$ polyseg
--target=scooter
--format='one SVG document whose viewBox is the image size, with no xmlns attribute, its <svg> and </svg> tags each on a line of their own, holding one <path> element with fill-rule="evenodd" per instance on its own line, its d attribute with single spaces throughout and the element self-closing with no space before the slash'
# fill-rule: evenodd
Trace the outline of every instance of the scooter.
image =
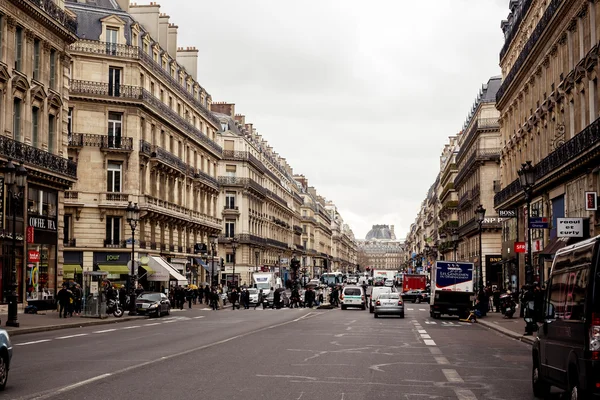
<svg viewBox="0 0 600 400">
<path fill-rule="evenodd" d="M 507 318 L 512 318 L 516 310 L 516 304 L 511 294 L 504 294 L 500 296 L 500 309 L 502 314 Z"/>
<path fill-rule="evenodd" d="M 120 305 L 119 301 L 114 299 L 109 299 L 107 305 L 107 312 L 108 314 L 112 313 L 115 317 L 119 318 L 123 316 L 124 312 L 123 308 Z"/>
</svg>

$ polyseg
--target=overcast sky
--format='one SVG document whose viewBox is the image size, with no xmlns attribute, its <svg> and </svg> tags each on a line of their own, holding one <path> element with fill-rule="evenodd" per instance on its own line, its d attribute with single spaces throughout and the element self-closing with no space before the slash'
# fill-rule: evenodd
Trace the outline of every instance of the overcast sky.
<svg viewBox="0 0 600 400">
<path fill-rule="evenodd" d="M 404 238 L 439 170 L 439 157 L 447 138 L 460 130 L 481 86 L 492 76 L 499 75 L 498 55 L 504 40 L 499 23 L 508 16 L 508 0 L 366 0 L 219 0 L 215 1 L 156 0 L 179 28 L 178 46 L 196 46 L 199 50 L 198 82 L 212 94 L 213 100 L 236 103 L 236 113 L 244 114 L 280 155 L 286 158 L 296 173 L 305 175 L 320 194 L 334 202 L 357 238 L 363 238 L 373 224 L 394 224 L 397 237 Z"/>
</svg>

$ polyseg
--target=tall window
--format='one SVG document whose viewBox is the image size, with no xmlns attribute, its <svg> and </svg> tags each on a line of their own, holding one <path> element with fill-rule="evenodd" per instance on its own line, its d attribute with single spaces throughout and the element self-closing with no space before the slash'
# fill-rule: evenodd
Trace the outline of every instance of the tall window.
<svg viewBox="0 0 600 400">
<path fill-rule="evenodd" d="M 39 81 L 40 79 L 40 40 L 35 38 L 34 43 L 34 56 L 33 77 L 34 79 Z"/>
<path fill-rule="evenodd" d="M 109 82 L 108 95 L 118 97 L 120 96 L 121 74 L 121 68 L 109 67 Z"/>
<path fill-rule="evenodd" d="M 107 177 L 107 192 L 120 193 L 121 191 L 122 164 L 117 162 L 108 162 Z"/>
<path fill-rule="evenodd" d="M 21 140 L 21 112 L 22 114 L 21 106 L 22 101 L 18 98 L 14 98 L 13 109 L 13 138 L 16 140 Z"/>
<path fill-rule="evenodd" d="M 4 15 L 0 14 L 0 60 L 4 59 L 3 58 L 3 42 L 4 34 L 3 30 L 4 26 Z"/>
<path fill-rule="evenodd" d="M 65 245 L 68 245 L 72 237 L 71 229 L 72 221 L 72 215 L 69 214 L 65 214 L 63 218 L 63 241 Z"/>
<path fill-rule="evenodd" d="M 72 138 L 73 124 L 72 126 L 73 120 L 72 122 L 73 116 L 73 107 L 69 107 L 68 111 L 67 122 L 67 130 L 69 143 L 70 142 Z"/>
<path fill-rule="evenodd" d="M 118 38 L 118 29 L 112 28 L 107 28 L 106 33 L 106 50 L 107 54 L 116 55 L 117 46 Z"/>
<path fill-rule="evenodd" d="M 53 49 L 51 49 L 50 54 L 50 75 L 49 84 L 51 89 L 56 89 L 56 51 Z"/>
<path fill-rule="evenodd" d="M 235 221 L 231 220 L 227 220 L 225 224 L 225 237 L 231 238 L 234 237 L 235 233 Z"/>
<path fill-rule="evenodd" d="M 32 139 L 31 139 L 33 147 L 39 147 L 39 108 L 33 106 L 32 111 Z"/>
<path fill-rule="evenodd" d="M 235 209 L 235 192 L 227 192 L 226 195 L 226 209 Z"/>
<path fill-rule="evenodd" d="M 23 34 L 23 28 L 18 26 L 17 25 L 15 32 L 15 64 L 14 68 L 17 70 L 21 70 L 22 66 L 22 56 Z"/>
<path fill-rule="evenodd" d="M 109 112 L 108 121 L 108 147 L 113 148 L 120 148 L 121 146 L 122 117 L 122 113 L 113 112 Z"/>
<path fill-rule="evenodd" d="M 234 165 L 226 165 L 226 175 L 229 177 L 235 177 L 236 175 L 236 166 Z M 209 173 L 210 173 L 210 171 L 206 171 Z M 210 164 L 209 165 L 210 167 Z"/>
<path fill-rule="evenodd" d="M 121 217 L 107 216 L 106 219 L 106 244 L 109 245 L 118 246 L 120 242 L 121 238 Z"/>
<path fill-rule="evenodd" d="M 48 121 L 48 152 L 53 153 L 55 149 L 56 137 L 56 119 L 55 115 L 51 114 L 49 114 Z"/>
</svg>

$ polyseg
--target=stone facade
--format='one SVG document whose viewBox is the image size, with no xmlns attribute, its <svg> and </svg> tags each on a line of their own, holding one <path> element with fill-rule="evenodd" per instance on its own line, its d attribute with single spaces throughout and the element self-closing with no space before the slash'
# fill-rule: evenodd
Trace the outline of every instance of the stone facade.
<svg viewBox="0 0 600 400">
<path fill-rule="evenodd" d="M 16 239 L 16 259 L 15 266 L 18 301 L 47 301 L 51 304 L 62 281 L 62 229 L 63 213 L 62 200 L 65 192 L 76 180 L 76 164 L 67 158 L 67 128 L 69 72 L 70 59 L 67 49 L 76 39 L 77 22 L 61 5 L 52 1 L 36 2 L 21 0 L 9 1 L 1 0 L 0 8 L 0 163 L 4 165 L 10 160 L 18 167 L 20 163 L 28 172 L 27 184 L 23 191 L 18 191 L 0 182 L 3 201 L 0 219 L 2 252 L 0 284 L 1 302 L 5 303 L 13 276 L 12 245 L 13 231 Z M 12 201 L 11 193 L 22 194 L 18 200 Z"/>
</svg>

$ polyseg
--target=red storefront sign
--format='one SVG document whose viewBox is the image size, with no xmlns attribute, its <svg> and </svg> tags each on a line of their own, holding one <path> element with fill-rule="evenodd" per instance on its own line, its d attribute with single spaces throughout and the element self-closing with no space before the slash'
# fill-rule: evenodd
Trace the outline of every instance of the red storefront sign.
<svg viewBox="0 0 600 400">
<path fill-rule="evenodd" d="M 30 250 L 28 252 L 28 262 L 40 262 L 40 251 Z"/>
<path fill-rule="evenodd" d="M 27 227 L 26 236 L 26 240 L 28 244 L 30 244 L 34 243 L 34 228 L 33 226 L 29 226 Z"/>
<path fill-rule="evenodd" d="M 514 245 L 514 251 L 517 253 L 525 253 L 526 251 L 526 246 L 525 242 L 515 242 Z"/>
</svg>

